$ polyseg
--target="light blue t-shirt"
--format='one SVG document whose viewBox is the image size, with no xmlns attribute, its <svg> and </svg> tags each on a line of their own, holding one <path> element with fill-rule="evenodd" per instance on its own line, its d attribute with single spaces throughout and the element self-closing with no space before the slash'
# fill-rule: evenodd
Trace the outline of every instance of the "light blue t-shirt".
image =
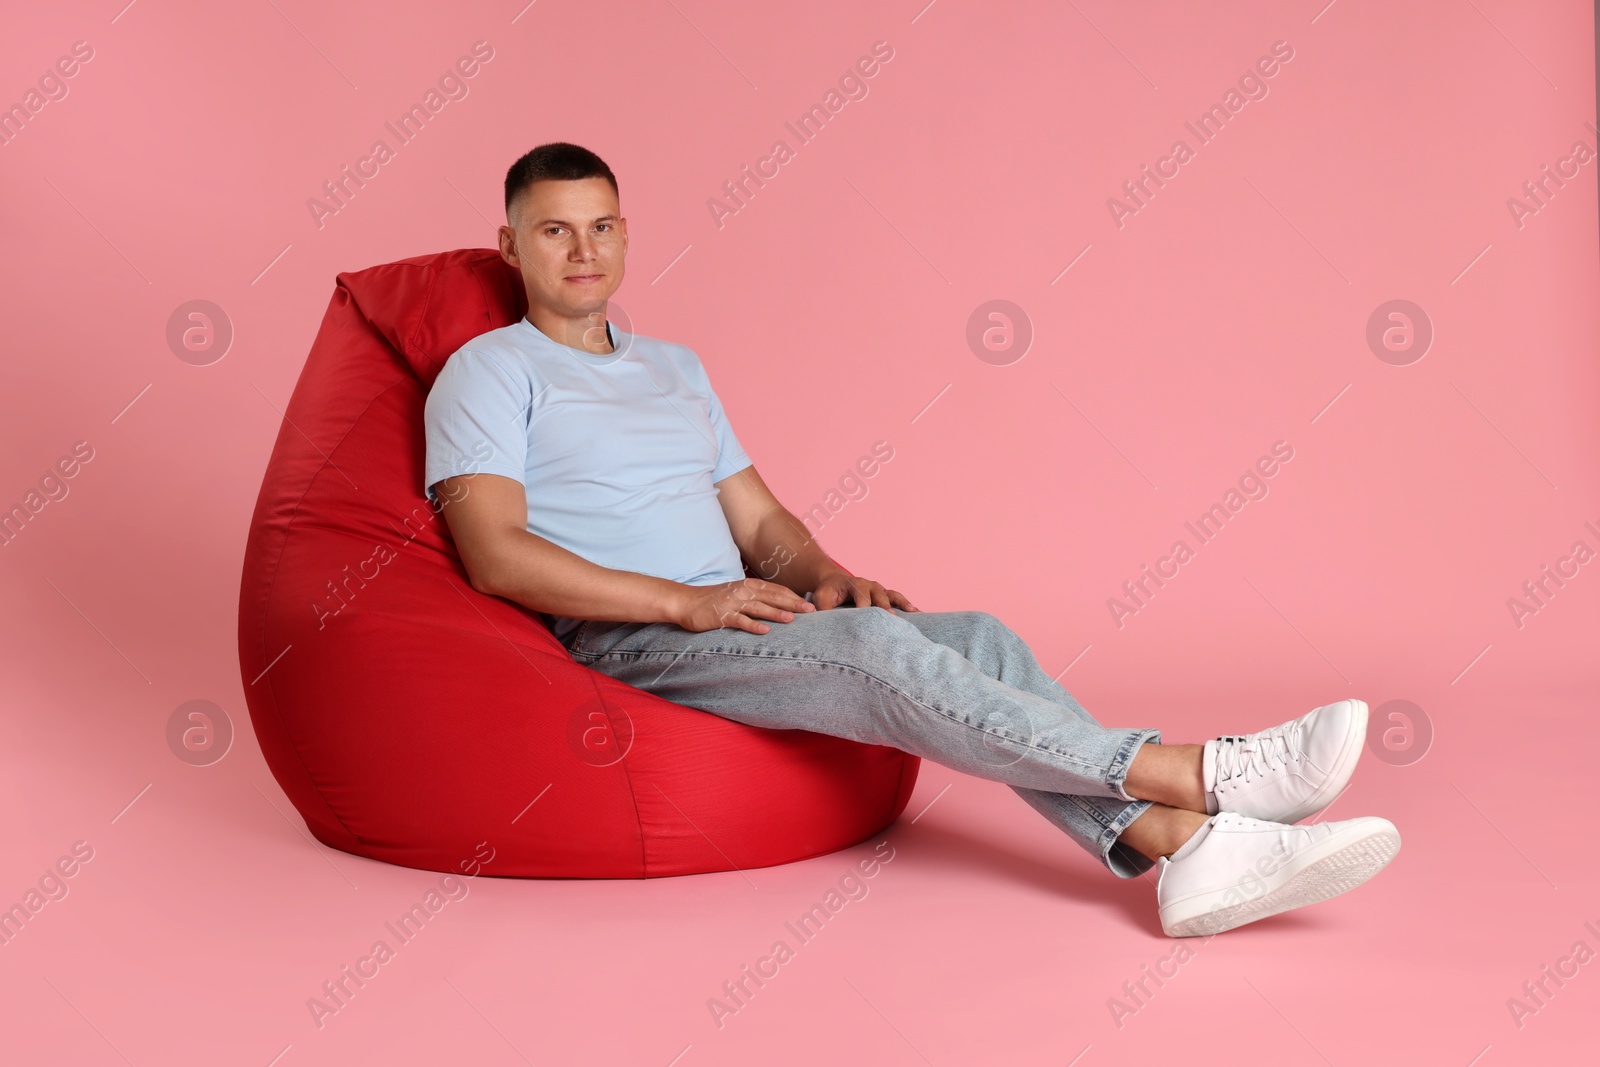
<svg viewBox="0 0 1600 1067">
<path fill-rule="evenodd" d="M 526 319 L 471 339 L 448 359 L 425 402 L 425 492 L 436 498 L 433 488 L 440 480 L 460 474 L 491 473 L 523 483 L 527 501 L 526 529 L 601 566 L 655 576 L 696 586 L 741 580 L 746 574 L 713 485 L 752 464 L 730 425 L 699 358 L 689 348 L 609 327 L 615 352 L 597 355 L 553 341 Z M 546 614 L 557 637 L 566 637 L 580 621 Z"/>
</svg>

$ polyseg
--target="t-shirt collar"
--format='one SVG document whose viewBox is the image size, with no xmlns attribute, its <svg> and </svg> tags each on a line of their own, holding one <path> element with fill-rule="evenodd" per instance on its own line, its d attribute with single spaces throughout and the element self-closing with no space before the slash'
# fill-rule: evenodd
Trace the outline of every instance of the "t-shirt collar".
<svg viewBox="0 0 1600 1067">
<path fill-rule="evenodd" d="M 518 324 L 527 328 L 535 342 L 551 346 L 565 353 L 569 353 L 587 362 L 603 365 L 615 362 L 621 354 L 618 336 L 622 331 L 614 331 L 609 319 L 606 324 L 608 339 L 612 346 L 613 351 L 609 353 L 594 353 L 558 342 L 549 337 L 524 315 Z"/>
</svg>

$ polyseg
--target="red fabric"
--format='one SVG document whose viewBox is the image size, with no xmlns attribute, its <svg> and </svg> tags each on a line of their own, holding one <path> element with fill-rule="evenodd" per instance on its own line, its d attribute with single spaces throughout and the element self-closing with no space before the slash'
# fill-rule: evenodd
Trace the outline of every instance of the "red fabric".
<svg viewBox="0 0 1600 1067">
<path fill-rule="evenodd" d="M 575 662 L 534 612 L 471 588 L 444 521 L 422 492 L 424 399 L 445 359 L 471 337 L 518 320 L 527 310 L 520 277 L 491 250 L 466 248 L 341 274 L 269 460 L 246 544 L 240 596 L 239 652 L 250 716 L 267 765 L 318 841 L 350 853 L 415 868 L 459 873 L 485 840 L 495 851 L 483 874 L 547 877 L 645 877 L 758 867 L 801 859 L 858 843 L 893 822 L 908 802 L 919 760 L 896 751 L 805 732 L 759 730 L 663 700 Z"/>
</svg>

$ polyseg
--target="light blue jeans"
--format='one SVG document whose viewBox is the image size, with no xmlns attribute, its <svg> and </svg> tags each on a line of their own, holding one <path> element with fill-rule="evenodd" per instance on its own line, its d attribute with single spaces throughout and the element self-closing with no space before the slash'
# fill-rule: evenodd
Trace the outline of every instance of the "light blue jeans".
<svg viewBox="0 0 1600 1067">
<path fill-rule="evenodd" d="M 790 623 L 772 622 L 766 635 L 725 628 L 696 633 L 669 623 L 585 622 L 567 637 L 574 660 L 665 699 L 756 727 L 805 730 L 898 749 L 968 774 L 1004 783 L 1118 876 L 1136 878 L 1154 862 L 1117 841 L 1124 829 L 1151 805 L 1126 794 L 1122 782 L 1141 744 L 1160 742 L 1159 730 L 1105 728 L 1043 670 L 1024 641 L 994 616 L 980 611 L 906 612 L 898 609 L 840 607 L 800 614 Z"/>
</svg>

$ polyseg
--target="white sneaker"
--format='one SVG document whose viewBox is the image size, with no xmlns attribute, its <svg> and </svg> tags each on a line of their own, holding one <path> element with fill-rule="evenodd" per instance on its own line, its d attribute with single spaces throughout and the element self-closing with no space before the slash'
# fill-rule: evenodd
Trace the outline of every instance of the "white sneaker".
<svg viewBox="0 0 1600 1067">
<path fill-rule="evenodd" d="M 1171 856 L 1159 858 L 1158 905 L 1163 931 L 1171 937 L 1210 935 L 1341 894 L 1367 881 L 1393 859 L 1401 846 L 1398 831 L 1389 820 L 1378 817 L 1362 817 L 1297 827 L 1224 812 L 1214 816 Z"/>
<path fill-rule="evenodd" d="M 1347 784 L 1364 747 L 1368 716 L 1367 703 L 1349 698 L 1314 710 L 1303 717 L 1254 734 L 1219 737 L 1205 742 L 1202 758 L 1202 776 L 1208 813 L 1231 812 L 1290 825 L 1325 808 Z"/>
</svg>

